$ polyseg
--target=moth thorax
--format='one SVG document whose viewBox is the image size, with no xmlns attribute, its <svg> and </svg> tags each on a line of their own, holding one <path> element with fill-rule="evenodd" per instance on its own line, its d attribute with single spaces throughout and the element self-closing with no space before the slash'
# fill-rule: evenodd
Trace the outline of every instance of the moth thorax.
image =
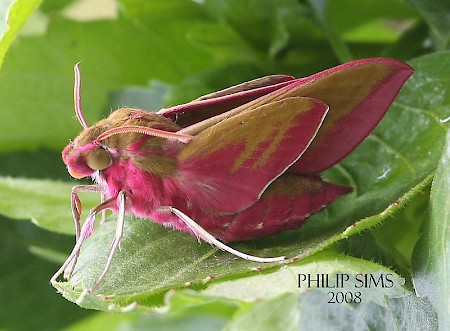
<svg viewBox="0 0 450 331">
<path fill-rule="evenodd" d="M 111 156 L 110 156 L 109 152 L 104 149 L 100 147 L 97 148 L 89 152 L 86 156 L 86 162 L 89 167 L 90 168 L 94 170 L 103 170 L 110 166 L 112 162 Z"/>
</svg>

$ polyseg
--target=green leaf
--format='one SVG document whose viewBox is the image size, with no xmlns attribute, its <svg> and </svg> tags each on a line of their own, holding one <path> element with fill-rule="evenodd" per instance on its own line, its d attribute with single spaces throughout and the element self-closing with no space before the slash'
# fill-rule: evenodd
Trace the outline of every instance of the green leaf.
<svg viewBox="0 0 450 331">
<path fill-rule="evenodd" d="M 432 29 L 433 34 L 436 48 L 442 50 L 448 49 L 450 42 L 450 3 L 446 0 L 406 0 L 410 3 L 420 12 L 427 22 Z"/>
<path fill-rule="evenodd" d="M 301 329 L 312 330 L 364 330 L 368 324 L 377 330 L 391 330 L 408 329 L 420 325 L 427 330 L 436 330 L 437 318 L 429 302 L 418 298 L 403 287 L 404 280 L 391 271 L 371 262 L 332 254 L 319 254 L 297 265 L 291 265 L 269 274 L 265 274 L 214 284 L 202 292 L 210 295 L 245 300 L 259 299 L 254 304 L 242 308 L 235 314 L 235 318 L 226 326 L 225 330 L 248 330 L 252 326 L 258 330 L 297 330 Z M 316 288 L 318 281 L 326 279 L 325 287 Z M 354 303 L 350 304 L 345 302 L 345 298 Z M 383 316 L 382 320 L 373 316 Z M 307 284 L 311 281 L 311 287 Z"/>
<path fill-rule="evenodd" d="M 409 279 L 411 271 L 411 261 L 413 249 L 419 237 L 420 229 L 422 223 L 426 215 L 426 210 L 429 202 L 430 184 L 419 194 L 417 194 L 404 206 L 400 210 L 396 209 L 392 216 L 382 224 L 371 230 L 363 233 L 357 236 L 352 236 L 339 242 L 339 251 L 344 252 L 347 254 L 380 263 L 391 267 L 404 277 Z"/>
<path fill-rule="evenodd" d="M 298 295 L 290 293 L 271 300 L 266 300 L 258 302 L 251 306 L 251 308 L 237 314 L 237 316 L 223 329 L 224 331 L 239 330 L 278 330 L 290 331 L 299 330 L 300 311 L 298 308 Z"/>
<path fill-rule="evenodd" d="M 113 109 L 117 109 L 125 107 L 144 109 L 150 111 L 156 111 L 163 108 L 166 98 L 170 90 L 170 86 L 157 81 L 152 81 L 148 88 L 133 86 L 127 87 L 114 92 L 110 95 L 110 99 L 109 103 Z M 105 117 L 106 117 L 110 114 L 111 110 L 107 109 L 104 113 Z"/>
<path fill-rule="evenodd" d="M 135 331 L 158 331 L 162 330 L 167 331 L 196 331 L 201 330 L 216 331 L 221 331 L 228 320 L 219 317 L 196 314 L 178 316 L 174 316 L 146 314 L 147 315 L 141 315 L 133 322 L 128 324 L 126 330 Z M 103 328 L 104 326 L 99 324 L 99 328 Z M 79 328 L 80 331 L 87 330 Z M 75 330 L 67 330 L 70 331 L 77 331 Z M 125 316 L 132 315 L 130 314 Z"/>
<path fill-rule="evenodd" d="M 74 2 L 74 0 L 45 0 L 40 7 L 40 10 L 42 10 L 46 12 L 55 12 L 62 9 L 72 2 Z"/>
<path fill-rule="evenodd" d="M 130 328 L 130 325 L 133 325 L 139 319 L 140 315 L 130 314 L 126 314 L 97 312 L 92 314 L 85 318 L 75 321 L 61 331 L 75 331 L 98 330 L 104 329 L 109 330 L 135 330 L 135 328 Z"/>
<path fill-rule="evenodd" d="M 186 31 L 196 26 L 196 21 L 170 22 L 159 21 L 146 28 L 140 27 L 125 19 L 98 21 L 84 23 L 71 21 L 54 15 L 50 21 L 47 31 L 44 35 L 23 37 L 21 43 L 13 45 L 3 67 L 0 79 L 0 104 L 3 110 L 0 115 L 0 151 L 34 150 L 39 147 L 61 150 L 66 143 L 80 130 L 80 125 L 74 120 L 72 91 L 73 81 L 73 65 L 83 59 L 80 69 L 83 83 L 82 94 L 85 115 L 89 124 L 100 119 L 100 114 L 107 105 L 108 93 L 128 85 L 147 85 L 148 80 L 157 79 L 170 83 L 177 81 L 203 68 L 209 63 L 210 57 L 192 46 L 186 39 Z M 129 36 L 140 36 L 133 39 Z M 153 15 L 159 15 L 156 10 Z"/>
<path fill-rule="evenodd" d="M 215 20 L 191 31 L 190 38 L 197 46 L 206 50 L 213 54 L 216 66 L 224 66 L 225 71 L 232 72 L 235 66 L 257 67 L 260 73 L 251 77 L 252 78 L 269 74 L 284 73 L 303 75 L 314 72 L 329 64 L 330 66 L 336 64 L 336 60 L 320 28 L 311 18 L 311 10 L 304 4 L 291 0 L 284 0 L 275 2 L 268 0 L 260 1 L 248 0 L 244 1 L 228 0 L 208 0 L 200 3 Z M 320 64 L 317 60 L 315 50 L 322 49 Z M 235 73 L 236 79 L 233 84 L 241 83 L 239 71 Z M 222 81 L 218 77 L 218 82 Z"/>
<path fill-rule="evenodd" d="M 62 161 L 60 153 L 42 149 L 32 152 L 24 152 L 2 153 L 0 155 L 0 164 L 2 165 L 0 169 L 0 176 L 9 177 L 7 176 L 15 177 L 19 177 L 49 179 L 49 178 L 56 179 L 68 179 L 68 175 L 67 170 Z"/>
<path fill-rule="evenodd" d="M 311 6 L 314 10 L 315 15 L 317 20 L 322 27 L 325 32 L 332 47 L 338 59 L 343 63 L 353 60 L 354 58 L 346 44 L 343 41 L 341 37 L 329 23 L 329 21 L 327 18 L 328 0 L 314 0 L 310 2 Z"/>
<path fill-rule="evenodd" d="M 70 234 L 74 234 L 74 225 L 71 213 L 70 204 L 71 189 L 73 185 L 61 182 L 49 180 L 37 180 L 20 178 L 0 177 L 0 213 L 11 218 L 32 220 L 32 222 L 41 227 L 62 233 Z M 83 195 L 83 208 L 88 209 L 99 203 L 99 194 L 87 193 Z"/>
<path fill-rule="evenodd" d="M 292 0 L 279 0 L 276 2 L 269 0 L 248 1 L 232 0 L 207 0 L 202 2 L 207 11 L 221 22 L 226 24 L 231 29 L 237 32 L 249 46 L 265 55 L 274 56 L 287 45 L 290 33 L 287 26 L 287 22 L 289 22 L 290 15 L 294 15 L 298 18 L 302 13 L 303 6 L 297 2 Z M 265 30 L 265 34 L 260 32 Z"/>
<path fill-rule="evenodd" d="M 126 15 L 142 23 L 151 25 L 156 21 L 163 21 L 161 28 L 164 28 L 164 22 L 170 21 L 187 20 L 195 19 L 204 17 L 204 11 L 202 7 L 194 1 L 174 0 L 169 1 L 161 0 L 145 1 L 147 0 L 119 0 L 120 3 Z"/>
<path fill-rule="evenodd" d="M 255 299 L 242 306 L 234 315 L 233 319 L 226 325 L 225 330 L 245 330 L 250 329 L 269 330 L 367 330 L 368 325 L 375 330 L 401 330 L 419 328 L 426 330 L 437 330 L 437 317 L 428 301 L 417 297 L 402 286 L 403 280 L 391 271 L 373 263 L 331 254 L 320 254 L 297 266 L 291 265 L 272 274 L 261 274 L 254 277 L 232 280 L 218 286 L 218 293 L 226 297 L 243 298 L 255 297 L 254 293 L 261 294 Z M 169 305 L 176 297 L 189 295 L 200 300 L 202 294 L 195 294 L 185 290 L 171 295 L 167 301 Z M 303 288 L 298 288 L 298 276 L 310 277 L 313 287 L 305 288 L 307 280 L 301 282 Z M 329 282 L 326 288 L 314 288 L 321 276 L 326 282 L 327 276 Z M 336 279 L 346 280 L 336 287 Z M 345 297 L 349 301 L 358 300 L 352 304 L 345 303 Z M 271 292 L 269 298 L 264 295 Z M 211 300 L 208 305 L 215 305 Z"/>
<path fill-rule="evenodd" d="M 417 19 L 417 14 L 401 1 L 395 0 L 367 0 L 363 1 L 341 0 L 310 0 L 309 2 L 314 11 L 315 18 L 325 33 L 336 56 L 343 63 L 362 56 L 356 52 L 362 47 L 373 46 L 369 51 L 365 51 L 363 56 L 375 56 L 380 54 L 381 49 L 401 36 L 401 27 L 413 19 Z"/>
<path fill-rule="evenodd" d="M 427 300 L 421 300 L 411 293 L 406 296 L 398 298 L 386 297 L 384 304 L 378 304 L 371 301 L 356 305 L 341 304 L 330 309 L 329 304 L 323 304 L 329 298 L 322 293 L 314 292 L 308 293 L 308 297 L 301 301 L 299 307 L 302 317 L 299 329 L 314 330 L 379 330 L 412 330 L 417 329 L 431 331 L 437 330 L 438 325 L 435 313 Z"/>
<path fill-rule="evenodd" d="M 204 49 L 213 55 L 217 65 L 222 65 L 231 62 L 235 57 L 236 52 L 239 51 L 239 55 L 238 62 L 259 63 L 261 58 L 265 57 L 264 53 L 257 51 L 230 26 L 223 23 L 207 24 L 206 24 L 196 26 L 195 28 L 191 29 L 189 35 L 190 39 L 196 46 Z"/>
<path fill-rule="evenodd" d="M 382 56 L 389 57 L 393 57 L 399 59 L 407 60 L 415 57 L 424 55 L 430 51 L 430 46 L 427 42 L 428 36 L 428 27 L 425 22 L 421 22 L 413 25 L 403 32 L 401 36 L 397 41 L 397 42 L 391 45 L 383 51 Z"/>
<path fill-rule="evenodd" d="M 172 232 L 161 237 L 163 230 L 148 222 L 133 222 L 140 227 L 128 226 L 122 242 L 123 251 L 138 247 L 140 251 L 132 255 L 118 254 L 115 258 L 115 263 L 109 272 L 108 279 L 99 289 L 99 293 L 107 293 L 113 290 L 115 296 L 96 296 L 80 292 L 98 277 L 91 271 L 101 269 L 104 264 L 106 254 L 114 232 L 114 224 L 107 222 L 102 227 L 108 227 L 108 233 L 101 231 L 95 232 L 93 242 L 87 241 L 72 279 L 69 283 L 60 283 L 55 285 L 68 299 L 86 307 L 101 309 L 119 310 L 134 302 L 149 306 L 160 305 L 167 289 L 190 287 L 198 290 L 205 288 L 201 293 L 211 297 L 239 300 L 253 300 L 257 298 L 271 298 L 283 293 L 295 290 L 297 279 L 294 275 L 298 273 L 332 273 L 343 271 L 355 274 L 359 272 L 375 273 L 382 267 L 368 263 L 366 270 L 363 266 L 365 261 L 349 258 L 338 258 L 338 255 L 331 253 L 310 258 L 289 266 L 272 265 L 269 273 L 261 273 L 261 266 L 255 263 L 250 263 L 210 249 L 192 242 L 187 235 L 176 232 Z M 160 232 L 159 240 L 165 239 L 173 242 L 171 250 L 165 254 L 161 254 L 161 248 L 154 247 L 157 243 L 148 241 L 148 236 L 152 236 Z M 368 294 L 372 299 L 385 294 L 374 291 Z M 100 243 L 104 245 L 98 247 L 95 254 L 92 245 Z M 400 294 L 398 287 L 394 287 L 392 293 Z M 236 276 L 247 274 L 246 278 L 241 279 Z M 144 271 L 152 265 L 152 272 Z M 396 282 L 401 285 L 402 281 Z"/>
<path fill-rule="evenodd" d="M 418 295 L 429 299 L 433 305 L 439 317 L 439 324 L 443 329 L 450 324 L 449 312 L 450 308 L 450 280 L 449 276 L 450 272 L 450 194 L 450 129 L 447 135 L 447 140 L 433 183 L 431 191 L 431 198 L 429 210 L 429 216 L 423 224 L 423 234 L 415 249 L 414 254 L 415 258 L 413 279 Z"/>
<path fill-rule="evenodd" d="M 323 253 L 288 266 L 282 267 L 271 273 L 255 271 L 253 276 L 218 282 L 212 280 L 210 286 L 196 292 L 188 290 L 174 291 L 165 300 L 169 313 L 190 316 L 201 311 L 210 315 L 218 315 L 213 313 L 214 307 L 222 306 L 231 300 L 247 302 L 235 312 L 233 320 L 225 326 L 225 330 L 247 330 L 251 324 L 259 330 L 285 329 L 286 330 L 297 329 L 301 326 L 307 329 L 315 329 L 314 326 L 321 326 L 331 330 L 330 326 L 342 325 L 338 330 L 347 330 L 354 321 L 364 326 L 364 321 L 370 324 L 376 323 L 380 329 L 396 330 L 395 325 L 411 326 L 422 325 L 425 330 L 434 330 L 437 322 L 436 316 L 429 303 L 416 297 L 403 286 L 404 280 L 388 269 L 374 263 L 353 258 L 336 255 L 332 253 Z M 73 300 L 78 299 L 78 303 L 90 307 L 94 301 L 102 302 L 91 295 L 71 296 L 75 293 L 63 292 Z M 352 305 L 341 303 L 330 304 L 329 301 L 340 291 L 341 297 L 346 294 L 348 298 L 362 299 Z M 109 309 L 119 309 L 121 296 L 103 298 L 104 306 L 108 305 Z M 328 278 L 328 283 L 322 283 L 320 288 L 315 288 L 323 275 Z M 373 314 L 374 310 L 385 319 L 376 319 Z M 144 297 L 136 298 L 142 305 Z M 299 276 L 303 276 L 302 281 L 299 286 Z M 308 286 L 308 275 L 312 281 Z M 65 285 L 62 290 L 67 290 Z M 134 305 L 135 309 L 140 305 Z"/>
<path fill-rule="evenodd" d="M 91 316 L 92 312 L 84 310 L 74 310 L 73 305 L 57 295 L 55 291 L 48 282 L 49 277 L 57 268 L 57 264 L 40 259 L 33 254 L 32 246 L 57 251 L 61 251 L 70 247 L 72 239 L 42 230 L 30 223 L 18 222 L 0 216 L 0 249 L 2 253 L 0 259 L 0 330 L 60 330 L 77 320 Z"/>
<path fill-rule="evenodd" d="M 315 288 L 325 292 L 332 290 L 337 291 L 360 291 L 363 302 L 374 302 L 384 305 L 384 297 L 399 297 L 409 294 L 403 286 L 404 280 L 387 268 L 375 263 L 351 257 L 340 255 L 329 251 L 317 254 L 302 261 L 282 267 L 271 273 L 259 272 L 250 277 L 229 280 L 212 284 L 200 293 L 211 296 L 250 302 L 260 299 L 269 299 L 277 297 L 282 294 L 301 291 L 301 295 Z M 326 274 L 324 282 L 322 276 Z M 391 281 L 386 280 L 387 276 Z M 378 285 L 376 287 L 374 279 Z"/>
<path fill-rule="evenodd" d="M 1 22 L 0 31 L 0 67 L 2 66 L 3 60 L 8 49 L 12 42 L 23 25 L 28 18 L 36 9 L 43 0 L 9 0 L 7 1 L 3 1 L 0 6 L 0 14 L 2 18 L 5 18 L 5 22 Z"/>
<path fill-rule="evenodd" d="M 388 27 L 388 22 L 401 22 L 405 20 L 417 20 L 420 16 L 408 4 L 401 0 L 366 0 L 362 1 L 344 0 L 328 0 L 328 5 L 326 13 L 329 23 L 345 36 L 363 26 L 383 19 Z"/>
<path fill-rule="evenodd" d="M 332 290 L 327 293 L 317 290 L 312 290 L 301 295 L 287 294 L 275 299 L 257 302 L 249 310 L 233 319 L 223 330 L 249 330 L 253 329 L 262 330 L 312 330 L 337 331 L 352 330 L 356 331 L 363 330 L 412 330 L 420 326 L 420 329 L 432 331 L 437 329 L 437 325 L 434 312 L 430 309 L 429 303 L 416 297 L 412 294 L 401 298 L 386 298 L 387 307 L 371 302 L 365 302 L 358 304 L 334 304 L 328 303 L 331 297 L 330 293 L 345 293 L 350 298 L 349 292 Z"/>
</svg>

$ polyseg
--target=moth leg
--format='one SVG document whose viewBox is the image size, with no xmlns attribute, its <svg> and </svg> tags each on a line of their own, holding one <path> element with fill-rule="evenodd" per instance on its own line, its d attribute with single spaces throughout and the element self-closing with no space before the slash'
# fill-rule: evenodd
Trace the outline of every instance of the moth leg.
<svg viewBox="0 0 450 331">
<path fill-rule="evenodd" d="M 106 210 L 102 210 L 101 215 L 101 217 L 100 224 L 104 224 L 104 223 L 106 220 Z M 106 197 L 104 193 L 102 191 L 101 196 L 100 202 L 102 203 L 104 202 Z"/>
<path fill-rule="evenodd" d="M 81 201 L 79 198 L 78 193 L 83 192 L 96 192 L 101 193 L 102 196 L 101 203 L 105 202 L 104 198 L 103 187 L 97 184 L 95 185 L 77 185 L 72 188 L 71 199 L 71 206 L 72 214 L 75 226 L 76 237 L 76 241 L 78 241 L 80 234 L 81 228 L 80 223 L 80 219 L 82 210 L 82 206 Z M 66 269 L 66 273 L 70 275 L 74 269 L 78 256 L 78 254 L 72 261 L 71 265 Z M 102 220 L 104 214 L 105 216 L 105 211 L 103 209 L 102 214 Z"/>
<path fill-rule="evenodd" d="M 126 195 L 125 191 L 120 191 L 117 198 L 119 200 L 119 204 L 118 217 L 116 227 L 116 233 L 113 241 L 111 247 L 108 258 L 103 271 L 96 281 L 88 290 L 86 291 L 90 293 L 94 290 L 101 284 L 107 273 L 110 267 L 113 258 L 117 250 L 120 246 L 120 242 L 122 238 L 123 234 L 125 214 Z"/>
<path fill-rule="evenodd" d="M 72 262 L 77 260 L 82 244 L 87 237 L 89 237 L 93 230 L 95 219 L 96 214 L 101 211 L 109 208 L 113 207 L 116 202 L 116 198 L 111 198 L 102 203 L 91 210 L 88 216 L 81 229 L 80 234 L 73 249 L 71 253 L 59 270 L 54 274 L 50 280 L 51 284 L 55 283 L 57 278 L 63 273 L 64 273 L 65 278 L 70 278 L 74 268 L 75 264 Z M 73 263 L 73 265 L 69 264 Z"/>
<path fill-rule="evenodd" d="M 97 192 L 102 194 L 103 198 L 101 201 L 102 204 L 104 202 L 104 198 L 103 187 L 97 184 L 95 185 L 79 185 L 72 187 L 71 200 L 71 205 L 72 215 L 74 220 L 76 233 L 76 240 L 78 240 L 80 233 L 80 218 L 82 209 L 82 205 L 77 193 L 84 192 Z"/>
<path fill-rule="evenodd" d="M 286 257 L 282 256 L 281 257 L 265 258 L 257 257 L 243 253 L 232 248 L 226 245 L 218 240 L 188 216 L 179 210 L 173 207 L 168 206 L 168 209 L 183 221 L 194 233 L 197 237 L 224 251 L 226 251 L 234 255 L 249 261 L 268 263 L 275 262 L 280 262 L 286 260 Z"/>
</svg>

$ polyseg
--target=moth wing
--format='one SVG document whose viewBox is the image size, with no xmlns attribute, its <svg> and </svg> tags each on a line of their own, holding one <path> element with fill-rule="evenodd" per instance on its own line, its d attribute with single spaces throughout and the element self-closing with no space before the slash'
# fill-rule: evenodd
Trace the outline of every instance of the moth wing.
<svg viewBox="0 0 450 331">
<path fill-rule="evenodd" d="M 329 106 L 316 99 L 299 97 L 291 97 L 269 103 L 244 111 L 235 112 L 227 118 L 206 127 L 196 133 L 192 141 L 179 148 L 178 155 L 178 185 L 191 205 L 199 204 L 212 212 L 231 213 L 240 211 L 253 204 L 270 184 L 288 168 L 299 159 L 314 138 L 326 115 Z"/>
<path fill-rule="evenodd" d="M 413 72 L 412 68 L 403 62 L 391 59 L 378 58 L 355 61 L 330 69 L 296 82 L 279 91 L 283 97 L 298 96 L 305 96 L 315 98 L 324 102 L 331 108 L 322 126 L 312 144 L 300 159 L 291 167 L 290 171 L 305 174 L 314 174 L 323 171 L 338 162 L 348 154 L 365 139 L 383 117 L 404 83 Z"/>
<path fill-rule="evenodd" d="M 205 217 L 203 226 L 207 228 L 217 229 L 215 235 L 223 241 L 237 241 L 254 239 L 263 236 L 272 235 L 285 230 L 299 228 L 304 221 L 308 217 L 326 206 L 342 195 L 352 191 L 351 187 L 338 185 L 323 181 L 319 176 L 306 176 L 290 173 L 285 173 L 274 181 L 268 188 L 257 202 L 248 208 L 234 215 L 223 223 L 210 225 L 210 222 L 214 222 L 214 218 L 209 218 Z M 225 228 L 223 224 L 227 225 Z"/>
<path fill-rule="evenodd" d="M 157 114 L 172 118 L 176 123 L 182 127 L 186 127 L 231 110 L 279 89 L 291 83 L 295 78 L 291 76 L 283 75 L 273 75 L 260 78 L 200 97 L 188 103 L 160 110 Z"/>
<path fill-rule="evenodd" d="M 337 163 L 346 156 L 364 140 L 382 118 L 404 83 L 413 72 L 412 68 L 405 63 L 397 60 L 385 58 L 371 58 L 351 62 L 329 69 L 305 78 L 284 81 L 279 83 L 215 98 L 198 101 L 170 108 L 161 112 L 165 117 L 175 113 L 184 118 L 180 123 L 185 128 L 185 133 L 192 134 L 198 132 L 228 116 L 228 112 L 234 113 L 259 107 L 264 104 L 292 97 L 308 97 L 320 100 L 330 107 L 329 113 L 316 138 L 302 158 L 291 167 L 290 171 L 307 175 L 319 173 Z"/>
<path fill-rule="evenodd" d="M 259 88 L 270 86 L 289 81 L 295 80 L 295 78 L 291 76 L 285 75 L 270 75 L 272 76 L 267 76 L 259 78 L 246 82 L 218 91 L 205 95 L 194 100 L 198 101 L 201 100 L 214 99 L 225 96 L 229 96 L 237 93 L 251 90 L 255 90 Z"/>
</svg>

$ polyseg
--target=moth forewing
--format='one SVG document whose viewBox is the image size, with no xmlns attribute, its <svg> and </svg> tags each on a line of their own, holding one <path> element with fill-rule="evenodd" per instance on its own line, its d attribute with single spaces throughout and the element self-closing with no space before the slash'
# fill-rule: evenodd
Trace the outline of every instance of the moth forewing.
<svg viewBox="0 0 450 331">
<path fill-rule="evenodd" d="M 272 76 L 267 76 L 259 78 L 246 82 L 218 91 L 202 96 L 196 99 L 196 101 L 212 99 L 241 92 L 255 89 L 289 81 L 296 79 L 292 76 L 284 75 L 270 75 Z"/>
<path fill-rule="evenodd" d="M 214 184 L 217 190 L 226 190 L 228 194 L 240 196 L 240 198 L 228 200 L 226 204 L 219 200 L 210 200 L 207 207 L 225 213 L 237 212 L 247 208 L 255 202 L 269 184 L 279 176 L 297 160 L 310 144 L 323 121 L 328 109 L 327 105 L 316 99 L 297 97 L 293 97 L 262 105 L 245 111 L 231 111 L 227 119 L 208 126 L 196 135 L 194 140 L 179 149 L 178 158 L 179 162 L 189 167 L 189 173 L 206 181 Z M 198 186 L 191 186 L 186 194 L 186 198 L 193 203 L 201 204 L 205 203 L 203 195 Z M 222 169 L 212 173 L 211 169 Z"/>
<path fill-rule="evenodd" d="M 283 100 L 289 97 L 295 98 L 296 97 L 303 97 L 300 95 L 295 95 L 295 93 L 290 92 L 288 96 L 289 89 L 285 88 L 281 88 L 281 89 L 264 96 L 242 105 L 236 108 L 194 124 L 186 128 L 181 129 L 179 133 L 191 135 L 195 135 L 202 131 L 215 125 L 218 123 L 230 120 L 234 117 L 243 114 L 250 113 L 254 116 L 262 115 L 265 113 L 261 111 L 258 113 L 252 113 L 260 107 L 264 106 L 270 107 L 271 104 L 275 105 L 275 102 Z M 250 118 L 250 115 L 245 116 Z M 293 110 L 296 111 L 295 107 Z"/>
</svg>

